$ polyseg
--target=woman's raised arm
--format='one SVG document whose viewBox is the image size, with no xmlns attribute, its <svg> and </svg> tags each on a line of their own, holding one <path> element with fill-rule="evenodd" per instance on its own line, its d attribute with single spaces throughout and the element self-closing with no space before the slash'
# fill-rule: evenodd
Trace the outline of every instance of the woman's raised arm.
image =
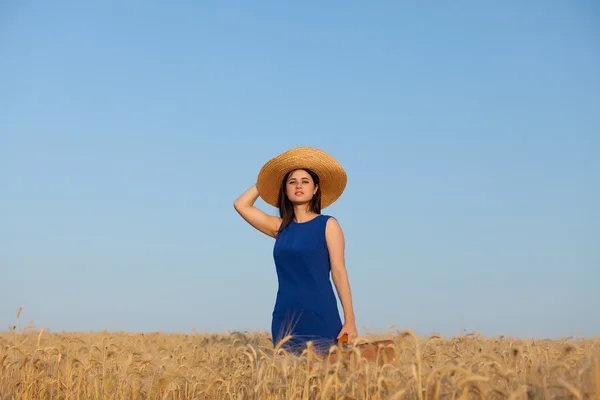
<svg viewBox="0 0 600 400">
<path fill-rule="evenodd" d="M 253 185 L 238 198 L 234 202 L 234 208 L 242 217 L 245 220 L 252 226 L 263 233 L 274 238 L 275 238 L 281 223 L 281 218 L 267 214 L 254 206 L 254 204 L 258 198 L 259 194 L 255 184 Z"/>
</svg>

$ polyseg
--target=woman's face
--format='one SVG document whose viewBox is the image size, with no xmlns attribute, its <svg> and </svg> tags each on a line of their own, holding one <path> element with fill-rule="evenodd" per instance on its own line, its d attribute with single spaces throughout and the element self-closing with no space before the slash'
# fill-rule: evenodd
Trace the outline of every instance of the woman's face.
<svg viewBox="0 0 600 400">
<path fill-rule="evenodd" d="M 286 183 L 286 194 L 292 203 L 308 203 L 316 193 L 318 189 L 310 175 L 305 170 L 296 170 L 290 174 Z"/>
</svg>

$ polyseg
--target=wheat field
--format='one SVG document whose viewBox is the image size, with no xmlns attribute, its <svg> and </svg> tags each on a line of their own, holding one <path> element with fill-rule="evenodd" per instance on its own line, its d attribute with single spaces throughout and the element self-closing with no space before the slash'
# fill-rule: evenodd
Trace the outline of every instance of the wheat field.
<svg viewBox="0 0 600 400">
<path fill-rule="evenodd" d="M 274 348 L 267 332 L 247 333 L 241 332 L 206 334 L 130 333 L 126 332 L 52 333 L 43 330 L 31 331 L 13 326 L 12 331 L 0 333 L 0 399 L 300 399 L 600 399 L 600 338 L 581 340 L 518 340 L 504 337 L 485 338 L 473 333 L 447 338 L 437 336 L 419 337 L 410 331 L 391 332 L 379 351 L 368 353 L 364 338 L 346 348 L 332 348 L 331 357 L 320 358 L 310 350 L 301 357 L 294 357 Z"/>
</svg>

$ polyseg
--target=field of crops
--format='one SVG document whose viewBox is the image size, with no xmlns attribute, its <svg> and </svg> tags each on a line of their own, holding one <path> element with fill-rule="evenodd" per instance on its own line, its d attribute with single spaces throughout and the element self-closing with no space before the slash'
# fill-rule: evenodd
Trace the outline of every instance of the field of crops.
<svg viewBox="0 0 600 400">
<path fill-rule="evenodd" d="M 312 352 L 298 358 L 276 352 L 267 333 L 191 334 L 104 332 L 80 333 L 51 333 L 41 330 L 34 332 L 6 332 L 0 334 L 0 399 L 448 399 L 486 398 L 491 399 L 600 399 L 600 338 L 577 341 L 572 339 L 519 341 L 508 338 L 484 338 L 474 334 L 466 334 L 450 338 L 418 337 L 409 331 L 390 334 L 389 351 L 368 352 L 364 344 L 341 348 L 335 358 L 320 359 Z"/>
</svg>

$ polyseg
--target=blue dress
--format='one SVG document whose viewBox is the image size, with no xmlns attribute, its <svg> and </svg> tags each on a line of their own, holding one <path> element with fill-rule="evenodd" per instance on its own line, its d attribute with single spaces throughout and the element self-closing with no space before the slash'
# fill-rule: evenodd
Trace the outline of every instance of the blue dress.
<svg viewBox="0 0 600 400">
<path fill-rule="evenodd" d="M 293 338 L 282 346 L 288 352 L 299 355 L 306 346 L 306 341 L 312 341 L 316 351 L 320 353 L 327 353 L 331 345 L 335 345 L 337 336 L 342 328 L 342 324 L 330 276 L 331 268 L 325 234 L 326 225 L 330 216 L 320 215 L 304 223 L 292 222 L 276 236 L 273 253 L 278 280 L 278 289 L 272 317 L 272 337 L 275 345 L 290 333 Z"/>
</svg>

